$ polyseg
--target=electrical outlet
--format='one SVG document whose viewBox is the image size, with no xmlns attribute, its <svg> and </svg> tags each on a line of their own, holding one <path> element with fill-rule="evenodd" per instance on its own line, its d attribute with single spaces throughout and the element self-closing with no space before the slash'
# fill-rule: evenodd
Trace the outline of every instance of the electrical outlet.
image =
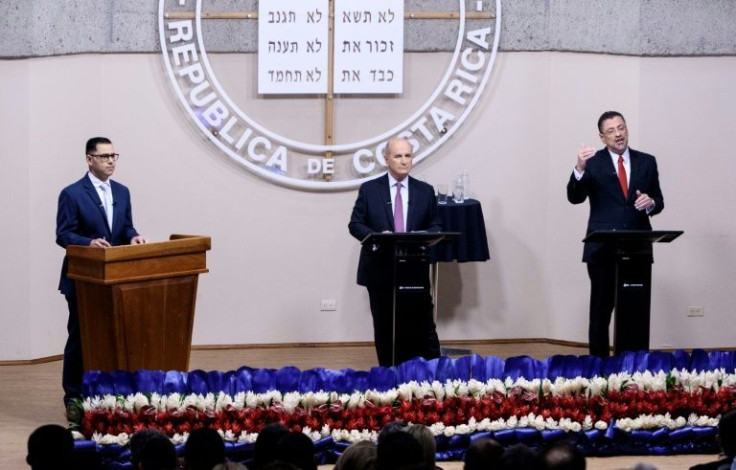
<svg viewBox="0 0 736 470">
<path fill-rule="evenodd" d="M 704 307 L 702 306 L 690 306 L 688 307 L 687 316 L 690 317 L 700 317 L 704 316 Z"/>
<path fill-rule="evenodd" d="M 335 299 L 322 299 L 320 303 L 320 311 L 335 311 L 337 310 L 336 301 Z"/>
</svg>

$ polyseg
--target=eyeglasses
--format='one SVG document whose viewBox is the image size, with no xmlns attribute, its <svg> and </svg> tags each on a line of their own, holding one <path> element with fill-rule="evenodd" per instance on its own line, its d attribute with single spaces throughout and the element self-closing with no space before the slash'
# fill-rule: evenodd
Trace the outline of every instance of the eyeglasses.
<svg viewBox="0 0 736 470">
<path fill-rule="evenodd" d="M 120 155 L 117 153 L 113 153 L 115 154 L 102 154 L 96 155 L 88 154 L 89 157 L 93 157 L 103 161 L 117 161 Z"/>
<path fill-rule="evenodd" d="M 620 125 L 616 128 L 609 128 L 603 131 L 603 133 L 609 136 L 611 136 L 617 132 L 617 131 L 622 133 L 626 131 L 627 129 L 625 125 Z"/>
</svg>

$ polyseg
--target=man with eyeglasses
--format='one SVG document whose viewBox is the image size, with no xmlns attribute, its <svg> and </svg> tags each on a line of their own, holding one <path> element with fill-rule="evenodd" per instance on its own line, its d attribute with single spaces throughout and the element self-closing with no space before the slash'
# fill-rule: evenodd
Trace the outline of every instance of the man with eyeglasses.
<svg viewBox="0 0 736 470">
<path fill-rule="evenodd" d="M 664 203 L 660 187 L 656 160 L 654 156 L 631 149 L 628 145 L 628 129 L 624 118 L 620 112 L 609 111 L 602 114 L 598 121 L 599 137 L 606 147 L 599 150 L 581 145 L 577 153 L 577 161 L 567 185 L 567 198 L 573 204 L 579 204 L 588 199 L 591 206 L 586 235 L 598 230 L 652 230 L 649 218 L 663 211 Z M 608 357 L 610 353 L 609 338 L 609 327 L 615 300 L 616 246 L 597 243 L 584 243 L 583 260 L 587 265 L 591 286 L 589 320 L 589 354 L 601 357 Z M 651 243 L 642 248 L 648 253 L 649 261 L 653 261 Z"/>
<path fill-rule="evenodd" d="M 129 189 L 123 185 L 111 180 L 119 154 L 115 153 L 111 140 L 104 137 L 95 137 L 87 140 L 85 156 L 89 171 L 80 180 L 68 186 L 61 191 L 58 201 L 56 236 L 56 243 L 63 248 L 72 245 L 99 247 L 103 248 L 118 245 L 146 243 L 148 240 L 137 232 L 133 225 Z M 62 384 L 64 391 L 64 400 L 68 416 L 74 408 L 71 404 L 74 398 L 80 398 L 83 372 L 82 349 L 77 308 L 77 302 L 74 280 L 67 278 L 68 261 L 65 256 L 62 267 L 59 289 L 66 298 L 68 305 L 69 315 L 67 327 L 68 338 L 64 351 L 64 358 Z"/>
</svg>

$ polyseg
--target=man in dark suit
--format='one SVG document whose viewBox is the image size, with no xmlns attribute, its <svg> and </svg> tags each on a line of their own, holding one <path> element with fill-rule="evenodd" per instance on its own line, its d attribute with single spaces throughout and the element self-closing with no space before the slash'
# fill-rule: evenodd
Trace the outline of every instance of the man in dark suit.
<svg viewBox="0 0 736 470">
<path fill-rule="evenodd" d="M 79 180 L 63 189 L 58 200 L 56 243 L 63 248 L 72 245 L 99 247 L 103 248 L 118 245 L 147 243 L 147 239 L 139 234 L 133 226 L 130 197 L 128 188 L 110 179 L 114 171 L 118 157 L 110 140 L 103 137 L 96 137 L 88 140 L 86 146 L 86 161 L 88 165 L 88 172 Z M 68 338 L 64 351 L 64 358 L 62 384 L 65 393 L 64 401 L 68 411 L 71 400 L 80 396 L 83 372 L 82 352 L 75 286 L 75 282 L 67 277 L 68 260 L 65 256 L 62 267 L 59 289 L 66 298 L 68 305 L 69 315 L 67 327 Z"/>
<path fill-rule="evenodd" d="M 410 142 L 402 138 L 392 138 L 388 142 L 383 155 L 388 168 L 388 174 L 362 184 L 352 212 L 349 228 L 350 234 L 361 241 L 371 233 L 424 231 L 437 232 L 442 229 L 437 215 L 436 200 L 432 186 L 409 176 L 412 166 L 413 150 Z M 358 285 L 367 286 L 373 320 L 375 345 L 380 366 L 393 366 L 392 348 L 393 342 L 393 251 L 383 247 L 365 246 L 361 248 L 357 278 Z M 407 351 L 397 351 L 396 364 L 417 355 L 429 358 L 440 357 L 439 342 L 433 317 L 433 306 L 429 288 L 429 274 L 427 270 L 423 292 L 416 295 L 410 303 L 402 305 L 402 311 L 396 315 L 411 321 L 411 349 Z"/>
<path fill-rule="evenodd" d="M 577 162 L 567 185 L 567 198 L 573 204 L 579 204 L 588 199 L 591 204 L 586 234 L 599 230 L 652 230 L 649 218 L 661 212 L 665 205 L 660 187 L 656 160 L 654 156 L 628 148 L 628 130 L 623 116 L 613 110 L 602 114 L 598 121 L 599 137 L 606 147 L 598 151 L 589 147 L 581 146 L 577 155 Z M 610 354 L 609 341 L 609 326 L 615 301 L 616 247 L 598 243 L 585 243 L 583 260 L 587 265 L 591 286 L 589 325 L 589 347 L 591 355 L 606 357 Z M 651 243 L 642 248 L 648 253 L 651 263 Z"/>
</svg>

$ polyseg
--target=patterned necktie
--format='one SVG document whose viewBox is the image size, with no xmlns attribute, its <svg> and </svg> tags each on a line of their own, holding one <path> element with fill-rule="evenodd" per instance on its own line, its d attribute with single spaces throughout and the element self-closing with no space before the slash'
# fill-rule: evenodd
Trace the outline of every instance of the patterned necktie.
<svg viewBox="0 0 736 470">
<path fill-rule="evenodd" d="M 405 232 L 404 224 L 403 207 L 403 202 L 401 192 L 402 184 L 397 182 L 396 187 L 396 194 L 394 204 L 394 232 Z"/>
<path fill-rule="evenodd" d="M 623 155 L 619 155 L 618 162 L 618 176 L 622 191 L 625 199 L 626 199 L 628 195 L 628 191 L 627 174 L 624 165 Z"/>
<path fill-rule="evenodd" d="M 106 215 L 109 228 L 112 233 L 113 210 L 111 188 L 109 182 L 104 182 L 100 185 L 103 195 L 103 203 Z"/>
</svg>

